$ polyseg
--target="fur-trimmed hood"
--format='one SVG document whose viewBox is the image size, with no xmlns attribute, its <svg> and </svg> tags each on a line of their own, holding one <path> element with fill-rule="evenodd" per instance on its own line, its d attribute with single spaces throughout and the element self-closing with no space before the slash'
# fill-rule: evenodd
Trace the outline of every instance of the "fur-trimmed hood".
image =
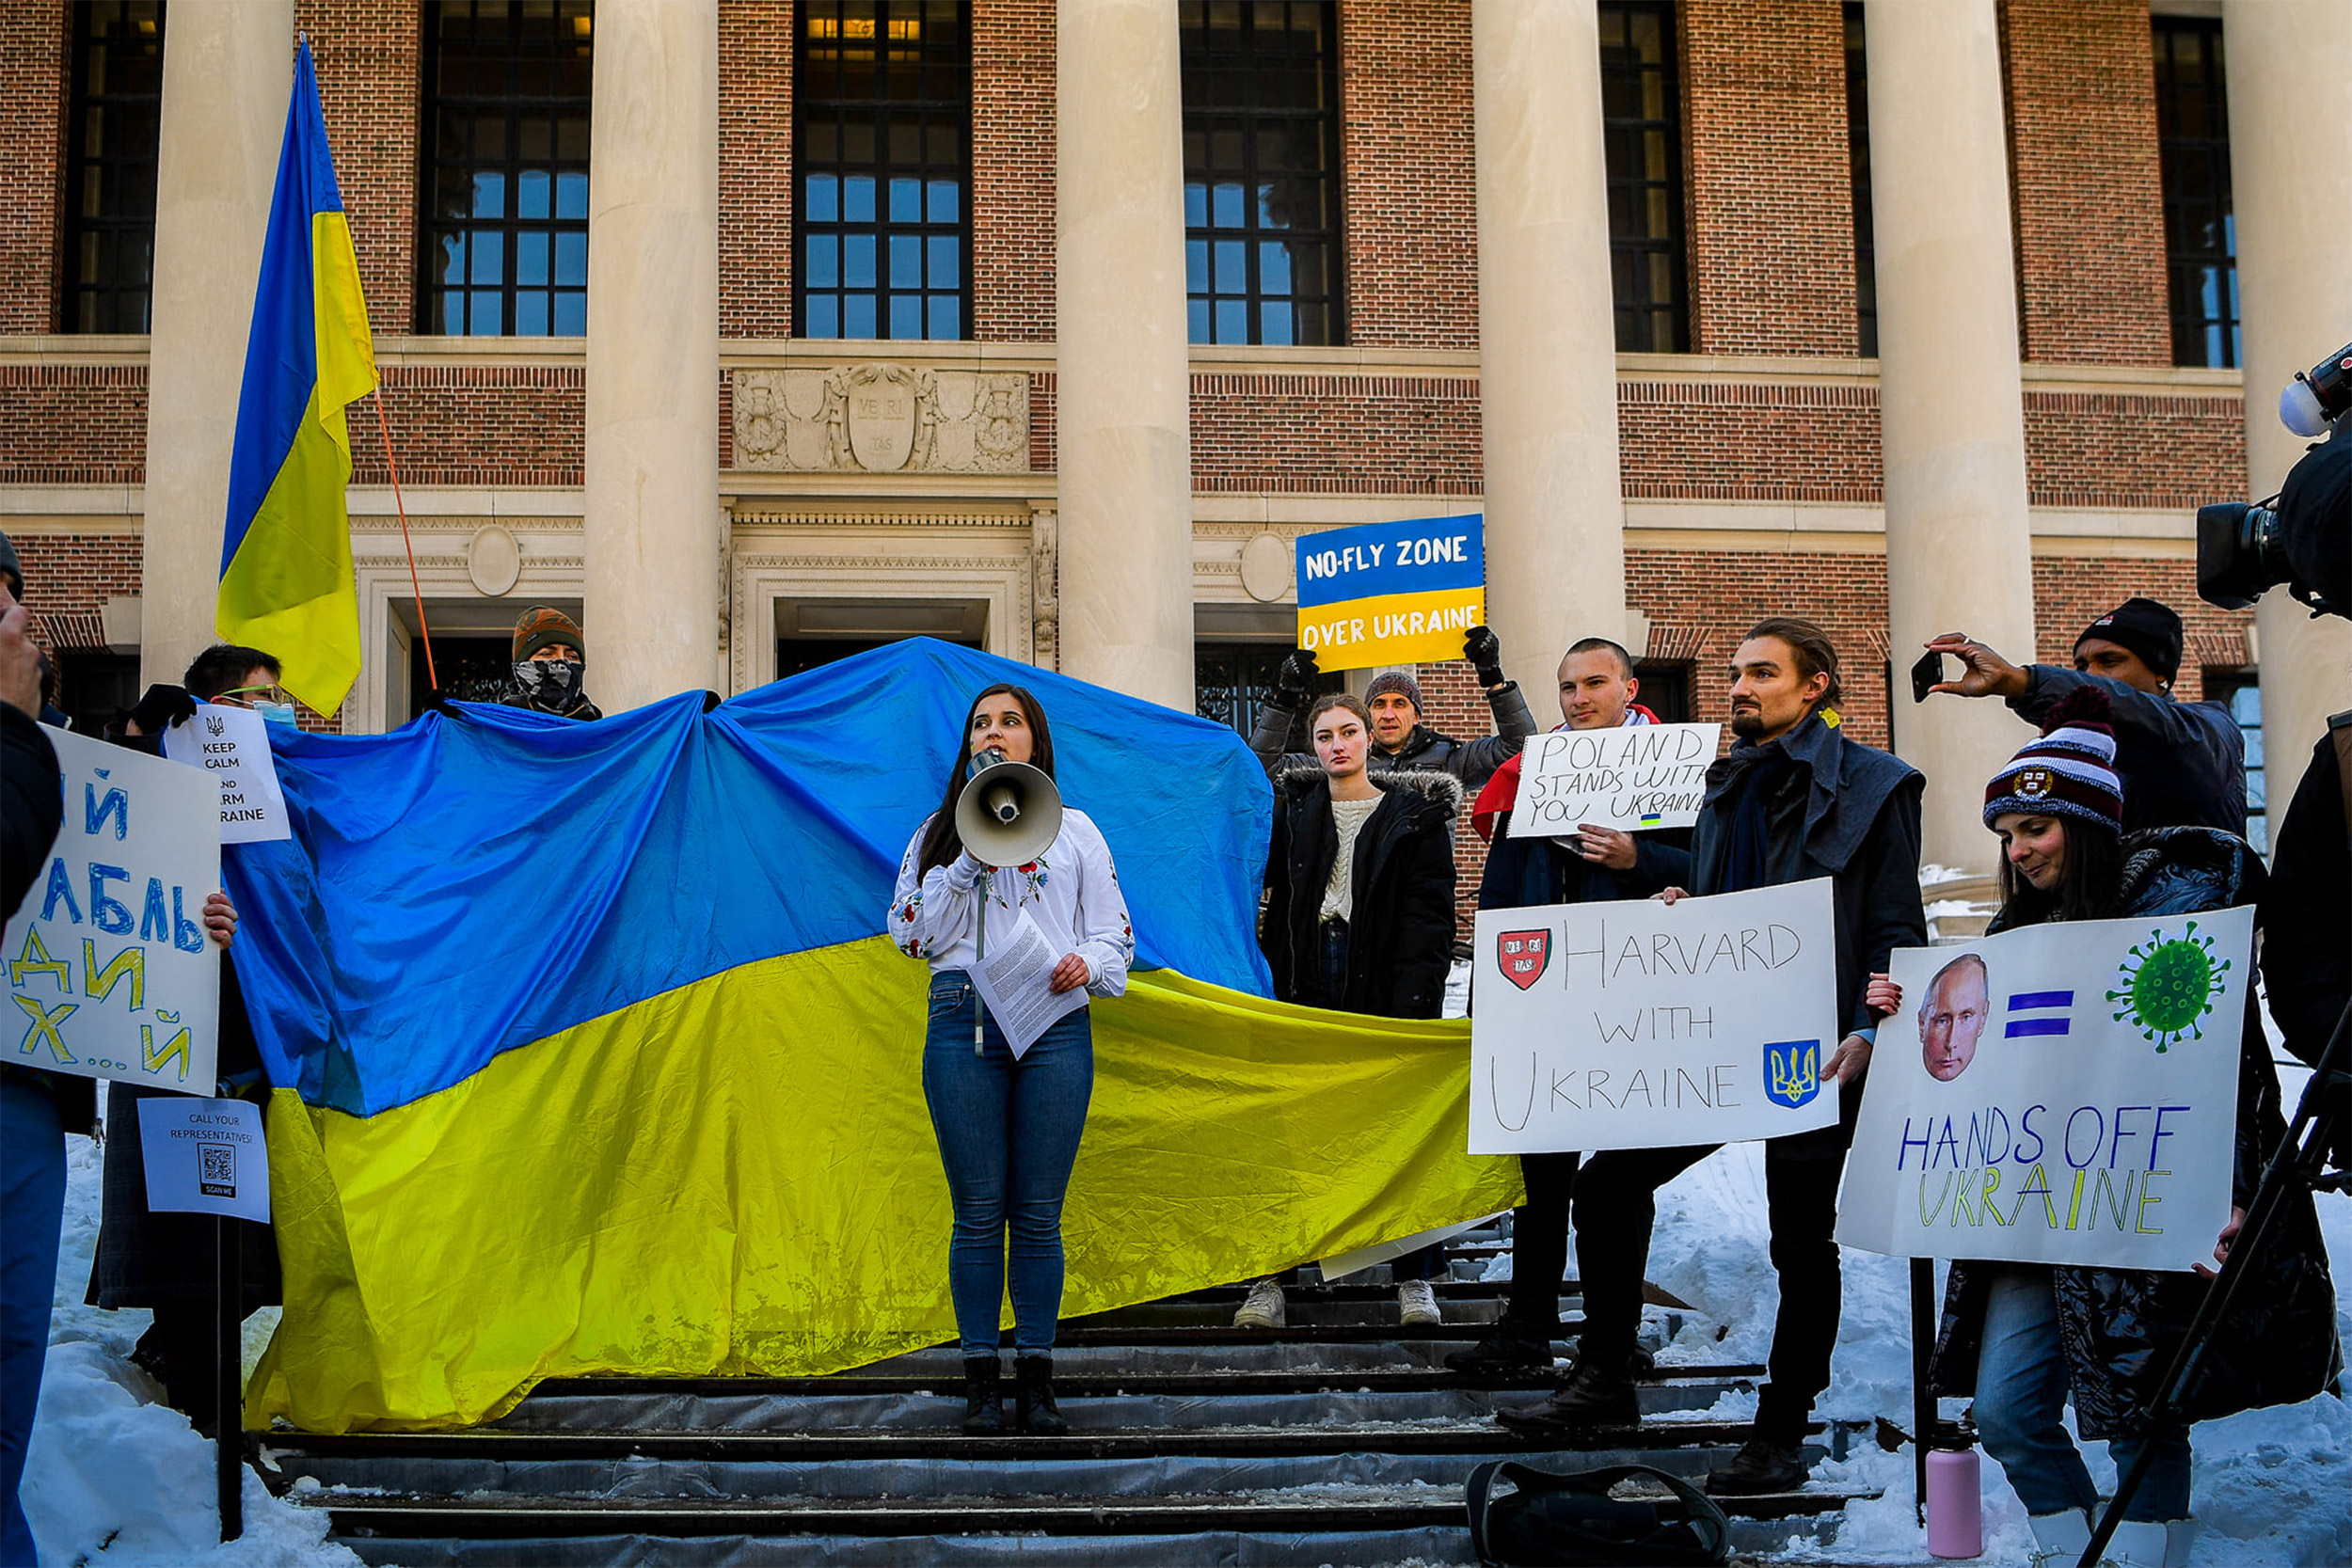
<svg viewBox="0 0 2352 1568">
<path fill-rule="evenodd" d="M 1384 792 L 1408 791 L 1441 811 L 1448 819 L 1458 814 L 1465 795 L 1461 782 L 1451 773 L 1426 768 L 1391 768 L 1367 774 L 1374 786 Z M 1278 793 L 1291 800 L 1300 799 L 1328 778 L 1320 765 L 1289 763 L 1279 768 L 1273 778 Z"/>
</svg>

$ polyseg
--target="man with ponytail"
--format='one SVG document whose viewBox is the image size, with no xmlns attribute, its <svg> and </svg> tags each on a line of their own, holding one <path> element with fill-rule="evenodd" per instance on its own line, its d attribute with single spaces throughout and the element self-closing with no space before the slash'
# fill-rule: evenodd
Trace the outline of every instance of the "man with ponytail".
<svg viewBox="0 0 2352 1568">
<path fill-rule="evenodd" d="M 1853 742 L 1839 730 L 1837 653 L 1820 626 L 1789 616 L 1757 623 L 1731 660 L 1730 721 L 1737 742 L 1710 769 L 1692 840 L 1690 894 L 1713 895 L 1827 878 L 1834 882 L 1838 1015 L 1847 1033 L 1821 1070 L 1838 1084 L 1840 1118 L 1834 1126 L 1767 1141 L 1764 1159 L 1772 1258 L 1781 1295 L 1768 1370 L 1751 1438 L 1731 1464 L 1708 1477 L 1708 1491 L 1729 1496 L 1794 1490 L 1806 1479 L 1802 1445 L 1813 1401 L 1827 1387 L 1841 1301 L 1838 1248 L 1833 1238 L 1837 1189 L 1875 1030 L 1865 990 L 1895 948 L 1926 945 L 1926 922 L 1918 886 L 1923 777 L 1889 753 Z M 1572 1210 L 1586 1322 L 1577 1362 L 1555 1395 L 1526 1411 L 1508 1414 L 1506 1424 L 1538 1433 L 1639 1421 L 1633 1370 L 1656 1190 L 1714 1151 L 1715 1145 L 1604 1151 L 1590 1157 L 1579 1178 Z M 1686 892 L 1673 887 L 1659 895 L 1671 903 Z"/>
</svg>

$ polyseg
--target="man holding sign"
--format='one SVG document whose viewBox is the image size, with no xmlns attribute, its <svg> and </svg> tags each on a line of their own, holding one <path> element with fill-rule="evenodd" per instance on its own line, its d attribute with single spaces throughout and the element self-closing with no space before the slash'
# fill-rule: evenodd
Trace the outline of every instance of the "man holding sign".
<svg viewBox="0 0 2352 1568">
<path fill-rule="evenodd" d="M 1393 669 L 1375 679 L 1365 696 L 1373 720 L 1371 771 L 1376 775 L 1396 767 L 1445 770 L 1475 792 L 1535 729 L 1521 690 L 1502 674 L 1500 641 L 1483 623 L 1483 519 L 1473 515 L 1369 525 L 1304 535 L 1297 540 L 1299 646 L 1278 671 L 1276 692 L 1263 707 L 1249 744 L 1270 774 L 1319 766 L 1312 753 L 1283 753 L 1292 724 L 1311 701 L 1325 660 L 1334 669 L 1361 669 L 1462 658 L 1470 661 L 1495 718 L 1496 736 L 1466 741 L 1438 733 L 1422 721 L 1425 705 L 1416 678 Z"/>
<path fill-rule="evenodd" d="M 1731 1465 L 1707 1478 L 1709 1491 L 1729 1495 L 1784 1491 L 1803 1485 L 1807 1468 L 1800 1451 L 1813 1400 L 1827 1386 L 1840 1306 L 1839 1257 L 1833 1232 L 1838 1182 L 1875 1028 L 1864 998 L 1868 977 L 1897 947 L 1925 945 L 1926 922 L 1917 884 L 1922 777 L 1891 754 L 1847 740 L 1837 729 L 1837 652 L 1816 625 L 1785 616 L 1760 622 L 1736 650 L 1730 669 L 1733 749 L 1709 768 L 1693 836 L 1691 893 L 1719 895 L 1827 878 L 1834 902 L 1836 1019 L 1849 1032 L 1825 1062 L 1813 1048 L 1819 1080 L 1839 1082 L 1840 1115 L 1836 1124 L 1769 1139 L 1765 1155 L 1772 1252 L 1781 1291 L 1769 1370 L 1751 1439 Z M 1559 1392 L 1509 1423 L 1535 1431 L 1638 1421 L 1632 1370 L 1657 1189 L 1712 1152 L 1713 1146 L 1608 1149 L 1591 1158 L 1580 1177 L 1573 1209 L 1586 1323 L 1577 1363 Z"/>
<path fill-rule="evenodd" d="M 1472 827 L 1492 844 L 1482 877 L 1478 906 L 1482 911 L 1645 898 L 1690 879 L 1687 829 L 1633 833 L 1585 825 L 1573 836 L 1514 836 L 1512 813 L 1526 754 L 1507 760 L 1480 795 L 1472 813 Z M 1581 1155 L 1572 1150 L 1519 1154 L 1528 1200 L 1514 1215 L 1514 1272 L 1509 1300 L 1501 1322 L 1474 1346 L 1446 1355 L 1447 1366 L 1468 1376 L 1502 1376 L 1549 1368 L 1559 1330 L 1559 1287 L 1565 1270 L 1569 1208 Z M 1633 701 L 1639 689 L 1629 651 L 1607 639 L 1588 638 L 1572 644 L 1558 668 L 1563 733 L 1657 727 L 1655 716 Z"/>
</svg>

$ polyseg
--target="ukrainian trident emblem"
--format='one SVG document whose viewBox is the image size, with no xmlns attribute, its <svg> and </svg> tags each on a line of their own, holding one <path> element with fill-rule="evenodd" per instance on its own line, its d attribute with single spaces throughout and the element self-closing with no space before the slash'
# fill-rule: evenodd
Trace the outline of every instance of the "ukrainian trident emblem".
<svg viewBox="0 0 2352 1568">
<path fill-rule="evenodd" d="M 1552 932 L 1548 929 L 1502 932 L 1498 938 L 1498 961 L 1503 976 L 1521 990 L 1528 990 L 1541 977 L 1547 968 Z"/>
<path fill-rule="evenodd" d="M 1802 1107 L 1815 1098 L 1820 1089 L 1819 1039 L 1768 1043 L 1764 1047 L 1768 1101 L 1790 1109 Z"/>
</svg>

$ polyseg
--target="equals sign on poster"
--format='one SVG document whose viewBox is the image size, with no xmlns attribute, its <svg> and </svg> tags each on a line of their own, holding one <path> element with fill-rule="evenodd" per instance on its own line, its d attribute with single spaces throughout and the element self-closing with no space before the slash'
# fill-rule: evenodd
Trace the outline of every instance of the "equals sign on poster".
<svg viewBox="0 0 2352 1568">
<path fill-rule="evenodd" d="M 2011 994 L 2008 1002 L 2008 1020 L 2004 1032 L 2006 1037 L 2068 1035 L 2071 1027 L 2067 1012 L 2072 1006 L 2074 993 L 2071 990 L 2049 990 Z M 2042 1012 L 2044 1016 L 2019 1016 Z"/>
</svg>

